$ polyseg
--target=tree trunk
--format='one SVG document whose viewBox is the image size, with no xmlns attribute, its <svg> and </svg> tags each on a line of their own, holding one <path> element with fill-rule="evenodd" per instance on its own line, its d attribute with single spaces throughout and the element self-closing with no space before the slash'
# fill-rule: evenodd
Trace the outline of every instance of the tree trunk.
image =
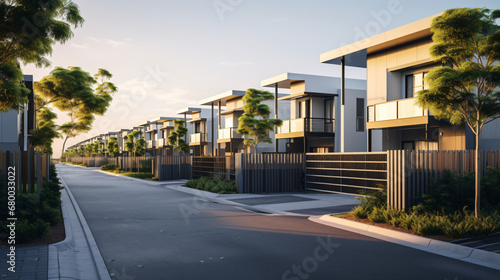
<svg viewBox="0 0 500 280">
<path fill-rule="evenodd" d="M 61 158 L 64 152 L 66 142 L 68 138 L 69 137 L 66 137 L 63 143 L 61 155 Z"/>
<path fill-rule="evenodd" d="M 481 176 L 481 172 L 482 168 L 481 163 L 480 140 L 480 134 L 481 130 L 479 125 L 479 121 L 478 120 L 476 135 L 476 144 L 475 165 L 475 216 L 476 218 L 480 217 L 480 196 Z"/>
</svg>

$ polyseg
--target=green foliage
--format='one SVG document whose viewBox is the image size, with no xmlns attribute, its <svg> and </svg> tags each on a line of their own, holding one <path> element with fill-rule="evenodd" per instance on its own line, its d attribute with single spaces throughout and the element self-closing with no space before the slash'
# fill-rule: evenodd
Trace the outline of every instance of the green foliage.
<svg viewBox="0 0 500 280">
<path fill-rule="evenodd" d="M 56 125 L 54 120 L 57 118 L 57 114 L 47 108 L 45 108 L 37 112 L 36 120 L 37 118 L 37 129 L 31 130 L 32 135 L 30 139 L 31 143 L 37 151 L 45 153 L 52 154 L 53 152 L 52 146 L 54 139 L 60 137 L 60 133 L 58 131 L 58 126 Z"/>
<path fill-rule="evenodd" d="M 22 70 L 20 68 L 19 64 L 15 61 L 9 61 L 11 62 L 0 63 L 0 112 L 6 112 L 10 109 L 14 110 L 18 110 L 20 105 L 28 103 L 28 98 L 29 90 L 25 87 Z M 1 52 L 2 49 L 0 44 L 0 56 L 2 55 Z"/>
<path fill-rule="evenodd" d="M 135 150 L 135 155 L 137 156 L 141 156 L 145 155 L 146 151 L 146 143 L 144 138 L 141 138 L 137 140 Z"/>
<path fill-rule="evenodd" d="M 417 92 L 417 103 L 427 109 L 431 109 L 437 119 L 447 118 L 451 124 L 459 124 L 466 122 L 476 135 L 476 151 L 480 151 L 480 139 L 481 131 L 484 125 L 500 118 L 500 93 L 498 89 L 500 85 L 500 68 L 498 64 L 500 57 L 500 27 L 495 22 L 500 16 L 500 10 L 492 10 L 477 8 L 448 9 L 440 16 L 434 18 L 431 26 L 432 38 L 434 43 L 430 50 L 431 55 L 435 61 L 443 64 L 445 66 L 432 69 L 427 75 L 426 82 L 430 88 Z M 479 162 L 479 156 L 476 156 L 475 161 L 477 167 L 475 189 L 475 215 L 480 216 L 480 180 L 481 174 Z"/>
<path fill-rule="evenodd" d="M 429 187 L 430 193 L 422 196 L 421 202 L 416 206 L 414 206 L 413 211 L 418 213 L 437 212 L 448 214 L 464 209 L 474 209 L 474 173 L 463 174 L 465 175 L 451 173 L 450 171 L 445 170 L 442 177 L 438 180 L 431 180 Z M 500 211 L 500 204 L 497 203 L 500 201 L 500 170 L 488 168 L 486 174 L 483 178 L 481 186 L 481 191 L 483 194 L 483 198 L 481 201 L 481 207 L 485 213 L 491 213 L 495 211 Z"/>
<path fill-rule="evenodd" d="M 375 206 L 379 207 L 383 207 L 387 205 L 387 187 L 384 185 L 378 185 L 376 186 L 380 189 L 372 191 L 366 191 L 361 193 L 362 196 L 357 197 L 355 198 L 359 200 L 363 203 L 362 204 L 368 207 L 372 207 Z"/>
<path fill-rule="evenodd" d="M 224 194 L 233 194 L 237 193 L 236 185 L 234 181 L 227 181 L 216 178 L 203 177 L 196 179 L 188 180 L 184 185 L 185 187 L 194 188 L 200 190 L 207 191 L 215 193 Z"/>
<path fill-rule="evenodd" d="M 125 148 L 128 152 L 132 154 L 137 155 L 137 141 L 140 139 L 142 139 L 142 132 L 135 130 L 134 130 L 126 136 L 127 140 L 127 141 L 125 144 Z M 145 140 L 144 142 L 144 150 L 145 148 Z"/>
<path fill-rule="evenodd" d="M 68 138 L 72 138 L 82 133 L 90 131 L 96 115 L 103 115 L 107 110 L 112 100 L 112 95 L 118 90 L 115 86 L 107 80 L 112 76 L 107 76 L 108 72 L 102 69 L 95 76 L 99 81 L 78 67 L 72 67 L 68 69 L 57 67 L 49 73 L 51 74 L 34 83 L 34 90 L 39 95 L 37 98 L 37 111 L 38 111 L 50 105 L 67 114 L 69 121 L 61 125 L 60 129 L 64 137 L 63 149 Z M 93 88 L 97 83 L 97 88 Z"/>
<path fill-rule="evenodd" d="M 171 132 L 167 139 L 169 144 L 173 147 L 174 150 L 182 152 L 186 154 L 189 152 L 189 146 L 184 139 L 184 138 L 187 134 L 188 130 L 185 126 L 185 122 L 183 120 L 175 119 L 174 122 L 175 129 Z"/>
<path fill-rule="evenodd" d="M 48 184 L 44 182 L 40 196 L 40 204 L 37 203 L 37 195 L 34 193 L 17 193 L 16 200 L 16 216 L 18 219 L 16 222 L 16 242 L 21 243 L 33 240 L 41 236 L 50 232 L 50 226 L 56 225 L 61 220 L 61 213 L 60 208 L 61 204 L 60 191 L 61 187 L 53 164 L 49 169 L 50 179 Z M 6 235 L 7 231 L 6 223 L 7 217 L 7 211 L 0 211 L 0 234 Z M 1 190 L 0 205 L 6 205 L 7 201 L 6 190 Z"/>
<path fill-rule="evenodd" d="M 118 168 L 117 167 L 115 164 L 108 164 L 101 166 L 101 168 L 100 169 L 104 171 L 114 170 Z"/>
<path fill-rule="evenodd" d="M 372 210 L 367 216 L 370 221 L 377 223 L 383 223 L 385 220 L 385 214 L 384 216 L 385 209 L 383 208 L 374 207 L 376 208 L 372 208 Z"/>
<path fill-rule="evenodd" d="M 282 121 L 278 119 L 269 119 L 270 109 L 266 104 L 262 104 L 263 101 L 270 100 L 274 98 L 273 94 L 267 91 L 252 89 L 248 89 L 243 97 L 244 106 L 243 107 L 244 113 L 239 117 L 237 133 L 247 136 L 251 139 L 244 139 L 244 146 L 253 146 L 255 153 L 257 145 L 261 142 L 266 143 L 272 143 L 272 139 L 268 137 L 269 132 L 274 130 L 274 127 L 282 125 Z"/>
<path fill-rule="evenodd" d="M 118 139 L 117 137 L 110 137 L 110 138 L 107 145 L 107 150 L 108 154 L 114 157 L 119 154 L 119 150 Z"/>
<path fill-rule="evenodd" d="M 78 27 L 82 25 L 84 21 L 80 15 L 78 6 L 69 0 L 34 1 L 16 0 L 0 1 L 0 16 L 2 24 L 0 31 L 0 65 L 10 61 L 19 59 L 24 63 L 34 63 L 38 66 L 47 66 L 51 63 L 47 60 L 46 56 L 52 54 L 52 45 L 56 43 L 64 43 L 74 36 L 70 26 Z"/>
</svg>

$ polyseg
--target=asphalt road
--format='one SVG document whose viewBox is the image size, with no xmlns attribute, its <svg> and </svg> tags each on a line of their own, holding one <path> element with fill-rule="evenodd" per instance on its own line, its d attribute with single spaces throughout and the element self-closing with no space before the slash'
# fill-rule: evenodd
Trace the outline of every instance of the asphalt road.
<svg viewBox="0 0 500 280">
<path fill-rule="evenodd" d="M 302 217 L 266 215 L 252 212 L 226 205 L 210 203 L 191 195 L 160 187 L 104 174 L 96 171 L 65 165 L 58 165 L 59 172 L 73 193 L 87 221 L 113 279 L 126 280 L 187 279 L 287 279 L 291 280 L 308 279 L 436 279 L 446 280 L 481 279 L 500 279 L 500 273 L 495 270 L 390 243 L 311 222 Z"/>
</svg>

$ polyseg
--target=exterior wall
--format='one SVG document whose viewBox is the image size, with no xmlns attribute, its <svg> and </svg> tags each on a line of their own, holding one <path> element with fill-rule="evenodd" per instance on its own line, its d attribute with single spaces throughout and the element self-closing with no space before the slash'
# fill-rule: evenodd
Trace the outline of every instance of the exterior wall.
<svg viewBox="0 0 500 280">
<path fill-rule="evenodd" d="M 336 121 L 335 122 L 335 138 L 337 139 L 335 142 L 335 152 L 362 152 L 366 152 L 367 148 L 366 139 L 367 139 L 366 120 L 366 91 L 346 88 L 344 109 L 342 111 L 340 97 L 334 99 L 336 109 L 335 110 Z M 358 98 L 365 99 L 364 124 L 364 131 L 356 131 L 356 124 L 357 120 L 356 111 L 356 103 Z M 342 140 L 344 145 L 344 150 L 342 151 Z M 343 124 L 345 128 L 341 128 Z M 339 97 L 340 95 L 340 89 L 339 91 Z"/>
<path fill-rule="evenodd" d="M 481 150 L 500 150 L 500 119 L 498 119 L 484 126 L 482 130 L 481 137 Z"/>
<path fill-rule="evenodd" d="M 19 138 L 19 116 L 18 111 L 14 110 L 10 110 L 5 113 L 0 113 L 0 150 L 7 151 L 19 150 L 19 146 L 18 142 Z"/>
<path fill-rule="evenodd" d="M 388 75 L 388 68 L 402 67 L 425 60 L 431 61 L 432 60 L 429 53 L 429 49 L 432 44 L 432 40 L 430 39 L 415 42 L 392 49 L 369 55 L 367 59 L 367 105 L 385 102 L 396 99 L 401 94 L 396 91 L 396 88 L 401 88 L 397 81 L 401 79 L 397 74 Z M 388 83 L 393 86 L 388 87 Z"/>
</svg>

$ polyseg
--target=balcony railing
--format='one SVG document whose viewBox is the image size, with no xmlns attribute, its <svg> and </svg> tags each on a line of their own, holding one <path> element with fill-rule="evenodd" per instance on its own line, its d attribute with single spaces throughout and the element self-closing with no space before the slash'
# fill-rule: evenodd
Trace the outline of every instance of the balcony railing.
<svg viewBox="0 0 500 280">
<path fill-rule="evenodd" d="M 237 133 L 237 128 L 235 127 L 232 127 L 230 128 L 219 129 L 218 132 L 218 139 L 240 139 L 244 137 L 241 134 Z"/>
<path fill-rule="evenodd" d="M 147 142 L 147 148 L 154 148 L 156 145 L 156 141 L 154 140 L 150 140 L 148 141 Z"/>
<path fill-rule="evenodd" d="M 158 139 L 157 142 L 157 147 L 162 147 L 169 146 L 168 141 L 167 139 Z"/>
<path fill-rule="evenodd" d="M 205 133 L 198 133 L 194 134 L 191 134 L 190 137 L 190 143 L 198 143 L 207 142 L 207 134 Z"/>
<path fill-rule="evenodd" d="M 368 122 L 381 121 L 393 120 L 416 117 L 419 117 L 431 115 L 428 110 L 425 110 L 421 107 L 415 104 L 416 98 L 409 98 L 403 99 L 368 106 Z"/>
<path fill-rule="evenodd" d="M 298 118 L 300 119 L 284 120 L 282 126 L 277 128 L 277 134 L 291 133 L 300 132 L 305 132 L 328 133 L 335 133 L 335 119 L 319 118 Z"/>
</svg>

